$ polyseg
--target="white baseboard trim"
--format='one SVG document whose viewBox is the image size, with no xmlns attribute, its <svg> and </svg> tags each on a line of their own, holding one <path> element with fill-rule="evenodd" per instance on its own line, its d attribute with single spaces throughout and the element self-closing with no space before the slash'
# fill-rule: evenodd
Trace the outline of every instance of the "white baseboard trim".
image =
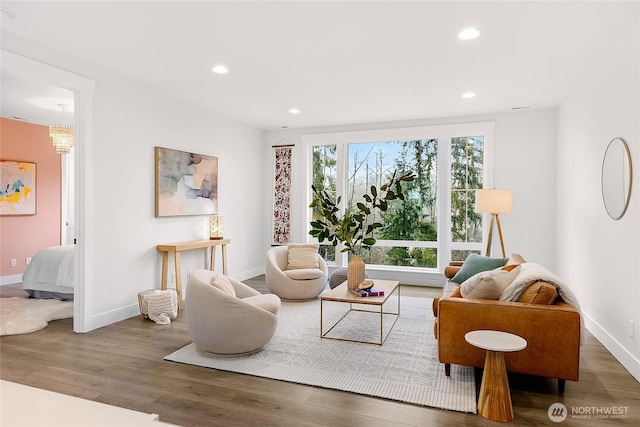
<svg viewBox="0 0 640 427">
<path fill-rule="evenodd" d="M 261 268 L 258 268 L 239 273 L 232 276 L 231 277 L 236 280 L 240 281 L 249 279 L 265 274 L 265 268 L 263 267 L 259 267 Z"/>
<path fill-rule="evenodd" d="M 639 383 L 640 381 L 640 360 L 633 355 L 624 347 L 608 332 L 601 327 L 593 318 L 583 311 L 584 318 L 586 327 L 592 335 L 600 341 L 603 345 L 629 372 Z"/>
<path fill-rule="evenodd" d="M 87 318 L 85 322 L 86 330 L 81 332 L 88 332 L 114 323 L 139 315 L 141 316 L 139 304 L 137 303 L 106 312 L 97 314 L 89 318 Z"/>
<path fill-rule="evenodd" d="M 22 281 L 22 274 L 16 274 L 18 275 L 2 276 L 0 278 L 0 286 L 8 285 L 12 284 L 21 283 Z"/>
</svg>

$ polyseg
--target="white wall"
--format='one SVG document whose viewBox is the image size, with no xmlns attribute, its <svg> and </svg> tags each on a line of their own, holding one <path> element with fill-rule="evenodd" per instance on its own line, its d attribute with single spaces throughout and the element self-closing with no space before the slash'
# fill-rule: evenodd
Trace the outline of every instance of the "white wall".
<svg viewBox="0 0 640 427">
<path fill-rule="evenodd" d="M 527 110 L 472 116 L 397 122 L 301 129 L 286 129 L 265 132 L 265 141 L 268 146 L 288 143 L 295 144 L 293 155 L 292 222 L 293 241 L 303 241 L 307 239 L 304 212 L 311 200 L 303 199 L 305 181 L 301 135 L 353 131 L 491 121 L 495 121 L 494 145 L 494 184 L 496 188 L 514 190 L 514 203 L 512 213 L 501 217 L 506 251 L 519 253 L 529 261 L 539 263 L 555 270 L 555 218 L 556 190 L 555 183 L 556 109 Z M 442 285 L 442 274 L 427 279 L 423 276 L 407 275 L 404 279 L 404 283 Z M 265 194 L 271 194 L 273 185 L 272 155 L 265 158 Z M 270 239 L 271 222 L 267 215 L 265 222 L 266 239 Z M 271 209 L 272 199 L 268 198 L 265 202 L 267 211 Z M 499 243 L 497 242 L 491 254 L 500 253 Z"/>
<path fill-rule="evenodd" d="M 259 130 L 195 108 L 157 93 L 121 77 L 64 56 L 50 49 L 43 49 L 15 36 L 3 36 L 3 49 L 94 80 L 96 85 L 93 108 L 93 133 L 90 163 L 92 179 L 84 195 L 78 197 L 77 202 L 84 205 L 90 220 L 84 242 L 93 242 L 88 249 L 91 263 L 85 282 L 85 331 L 139 314 L 137 293 L 147 289 L 160 288 L 160 257 L 155 248 L 157 244 L 208 238 L 207 216 L 154 218 L 154 146 L 161 146 L 219 157 L 219 209 L 225 220 L 225 236 L 233 240 L 228 249 L 229 274 L 241 279 L 260 274 L 263 269 L 265 248 L 256 238 L 264 235 L 262 213 L 264 207 L 263 194 L 258 190 L 264 175 L 262 134 Z M 183 253 L 182 271 L 184 284 L 187 269 L 204 266 L 205 257 L 202 252 Z"/>
<path fill-rule="evenodd" d="M 640 380 L 640 150 L 640 94 L 639 90 L 640 70 L 640 32 L 637 21 L 619 42 L 587 73 L 574 92 L 559 108 L 558 125 L 558 200 L 557 239 L 559 272 L 575 289 L 586 318 L 588 328 L 636 378 Z M 622 137 L 629 146 L 632 155 L 633 177 L 631 200 L 628 210 L 622 219 L 616 221 L 609 218 L 602 203 L 600 179 L 603 156 L 609 141 L 616 137 Z M 633 339 L 628 333 L 629 321 L 633 321 L 635 326 Z"/>
</svg>

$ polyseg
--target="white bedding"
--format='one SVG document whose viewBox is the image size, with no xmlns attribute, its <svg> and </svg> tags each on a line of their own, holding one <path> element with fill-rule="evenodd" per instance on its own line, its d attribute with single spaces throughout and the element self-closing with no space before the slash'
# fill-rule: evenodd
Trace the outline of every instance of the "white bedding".
<svg viewBox="0 0 640 427">
<path fill-rule="evenodd" d="M 24 273 L 22 278 L 24 289 L 40 291 L 73 294 L 74 290 L 74 245 L 66 245 L 47 248 L 40 251 L 33 257 L 31 262 Z"/>
</svg>

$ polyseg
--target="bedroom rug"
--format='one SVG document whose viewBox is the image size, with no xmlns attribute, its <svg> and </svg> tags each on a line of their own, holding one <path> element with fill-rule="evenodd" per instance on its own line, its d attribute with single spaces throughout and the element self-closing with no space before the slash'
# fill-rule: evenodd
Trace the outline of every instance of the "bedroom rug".
<svg viewBox="0 0 640 427">
<path fill-rule="evenodd" d="M 445 377 L 444 366 L 437 359 L 437 344 L 433 335 L 433 316 L 431 310 L 431 298 L 401 297 L 401 314 L 382 346 L 319 338 L 320 301 L 298 302 L 282 302 L 276 334 L 262 351 L 248 356 L 234 357 L 217 357 L 199 353 L 192 343 L 165 357 L 165 360 L 326 388 L 339 390 L 419 405 L 472 413 L 476 413 L 476 391 L 473 367 L 451 365 L 451 377 Z M 352 312 L 331 332 L 343 337 L 350 336 L 365 337 L 369 334 L 379 334 L 379 314 Z M 325 330 L 346 311 L 349 305 L 325 302 L 324 320 Z M 393 322 L 385 318 L 385 329 Z"/>
<path fill-rule="evenodd" d="M 73 302 L 48 299 L 32 299 L 16 297 L 9 298 L 0 298 L 0 336 L 24 334 L 40 330 L 46 327 L 49 321 L 73 317 Z"/>
</svg>

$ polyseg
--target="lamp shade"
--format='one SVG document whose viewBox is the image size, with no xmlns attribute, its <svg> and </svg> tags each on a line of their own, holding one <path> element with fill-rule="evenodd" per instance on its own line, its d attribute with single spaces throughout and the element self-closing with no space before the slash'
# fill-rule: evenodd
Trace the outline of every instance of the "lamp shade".
<svg viewBox="0 0 640 427">
<path fill-rule="evenodd" d="M 476 197 L 475 212 L 480 213 L 490 213 L 495 214 L 510 213 L 512 208 L 513 192 L 507 190 L 485 189 L 476 190 Z"/>
<path fill-rule="evenodd" d="M 223 217 L 217 216 L 211 216 L 209 220 L 209 226 L 210 239 L 214 240 L 215 239 L 223 239 Z"/>
</svg>

